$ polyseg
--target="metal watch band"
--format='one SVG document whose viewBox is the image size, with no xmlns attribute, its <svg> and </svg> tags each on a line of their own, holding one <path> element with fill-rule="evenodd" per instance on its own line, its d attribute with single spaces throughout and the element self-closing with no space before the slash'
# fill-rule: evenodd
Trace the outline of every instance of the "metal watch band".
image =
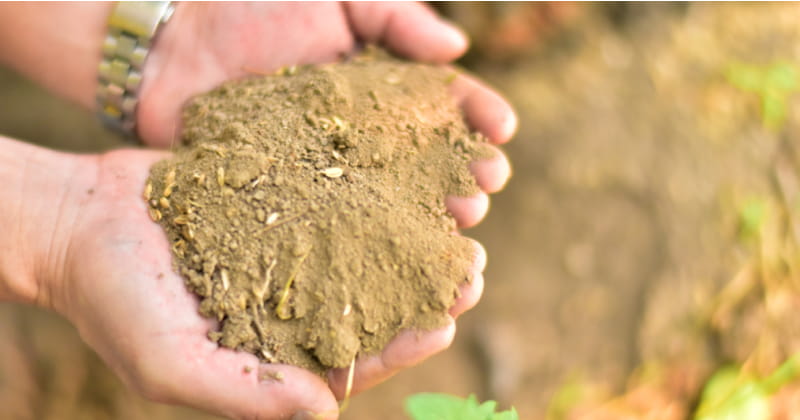
<svg viewBox="0 0 800 420">
<path fill-rule="evenodd" d="M 99 84 L 97 93 L 98 115 L 106 126 L 131 137 L 135 136 L 136 109 L 138 104 L 138 90 L 142 81 L 142 70 L 153 40 L 160 26 L 168 21 L 174 10 L 174 5 L 167 1 L 140 2 L 136 1 L 120 1 L 116 3 L 109 19 L 109 29 L 102 48 L 103 57 L 99 67 Z"/>
</svg>

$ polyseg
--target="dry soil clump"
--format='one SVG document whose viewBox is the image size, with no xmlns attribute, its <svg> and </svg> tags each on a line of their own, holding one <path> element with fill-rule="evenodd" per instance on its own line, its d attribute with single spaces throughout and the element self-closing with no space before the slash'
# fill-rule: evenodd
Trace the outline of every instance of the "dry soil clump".
<svg viewBox="0 0 800 420">
<path fill-rule="evenodd" d="M 474 251 L 471 241 L 452 234 L 456 223 L 443 204 L 446 195 L 470 195 L 478 191 L 467 163 L 487 153 L 482 138 L 470 133 L 446 87 L 454 75 L 445 69 L 401 61 L 373 53 L 341 63 L 284 70 L 275 75 L 231 82 L 195 99 L 185 110 L 183 144 L 170 159 L 155 164 L 145 190 L 152 217 L 166 229 L 177 268 L 191 290 L 201 297 L 201 314 L 221 320 L 220 329 L 208 335 L 225 347 L 252 352 L 266 361 L 298 365 L 320 373 L 331 367 L 347 367 L 357 355 L 378 353 L 401 329 L 433 329 L 444 325 L 461 283 L 469 280 Z"/>
</svg>

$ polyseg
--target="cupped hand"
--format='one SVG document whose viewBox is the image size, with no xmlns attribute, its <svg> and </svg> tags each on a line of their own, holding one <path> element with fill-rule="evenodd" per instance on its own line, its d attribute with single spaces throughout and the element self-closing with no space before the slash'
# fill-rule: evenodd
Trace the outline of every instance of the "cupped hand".
<svg viewBox="0 0 800 420">
<path fill-rule="evenodd" d="M 215 321 L 201 317 L 198 312 L 199 300 L 185 288 L 183 281 L 173 270 L 168 240 L 161 227 L 150 219 L 142 193 L 151 165 L 169 154 L 162 151 L 120 150 L 96 157 L 67 156 L 60 159 L 80 159 L 79 169 L 71 174 L 55 174 L 51 176 L 69 180 L 69 190 L 51 212 L 57 220 L 65 214 L 75 215 L 48 248 L 45 260 L 58 266 L 46 271 L 55 274 L 37 299 L 66 316 L 78 329 L 82 337 L 127 385 L 152 400 L 191 406 L 234 418 L 287 419 L 299 411 L 311 412 L 323 419 L 338 418 L 337 400 L 345 394 L 346 373 L 334 370 L 327 381 L 303 369 L 292 366 L 262 363 L 253 355 L 220 347 L 207 338 L 208 331 L 216 326 Z M 363 358 L 356 363 L 354 392 L 374 384 L 402 368 L 416 363 L 449 345 L 455 329 L 452 322 L 448 327 L 432 332 L 405 332 L 396 337 L 381 355 Z M 462 295 L 450 312 L 454 318 L 477 303 L 483 286 L 481 272 L 485 263 L 484 251 L 477 246 L 473 282 L 463 287 Z"/>
<path fill-rule="evenodd" d="M 165 156 L 159 152 L 129 151 L 112 152 L 98 159 L 92 197 L 85 197 L 80 224 L 69 241 L 68 266 L 60 293 L 61 310 L 77 325 L 83 337 L 129 385 L 156 401 L 189 405 L 236 418 L 287 418 L 299 410 L 322 414 L 322 418 L 337 418 L 337 400 L 345 396 L 348 372 L 344 368 L 331 371 L 327 382 L 304 370 L 290 366 L 261 364 L 255 356 L 218 347 L 205 336 L 214 323 L 197 314 L 197 299 L 186 290 L 182 280 L 173 272 L 167 240 L 161 228 L 149 220 L 141 192 L 151 164 Z M 225 81 L 257 72 L 269 72 L 283 66 L 332 61 L 353 50 L 357 42 L 377 42 L 408 58 L 446 64 L 463 53 L 468 44 L 462 33 L 418 3 L 296 3 L 180 4 L 171 22 L 162 31 L 146 67 L 138 114 L 139 133 L 147 144 L 158 147 L 170 146 L 178 136 L 181 106 L 192 96 L 208 90 Z M 449 346 L 456 328 L 452 322 L 447 328 L 422 334 L 411 331 L 399 335 L 381 355 L 362 358 L 357 362 L 352 393 L 363 390 Z M 451 87 L 470 125 L 496 144 L 510 140 L 518 122 L 510 106 L 496 93 L 472 77 L 462 74 Z M 474 225 L 484 217 L 489 205 L 487 194 L 501 190 L 511 172 L 506 157 L 497 149 L 495 158 L 473 163 L 471 168 L 482 191 L 473 197 L 447 197 L 446 204 L 462 228 Z M 482 270 L 486 260 L 483 250 L 477 246 L 474 281 L 462 288 L 462 295 L 450 313 L 453 318 L 477 303 L 483 288 Z"/>
</svg>

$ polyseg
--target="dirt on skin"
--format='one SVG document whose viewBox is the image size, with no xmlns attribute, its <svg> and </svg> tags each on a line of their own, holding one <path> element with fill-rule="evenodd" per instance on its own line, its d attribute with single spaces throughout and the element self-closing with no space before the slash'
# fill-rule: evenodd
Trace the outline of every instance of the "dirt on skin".
<svg viewBox="0 0 800 420">
<path fill-rule="evenodd" d="M 191 290 L 202 297 L 200 313 L 221 320 L 221 330 L 208 333 L 210 338 L 229 348 L 251 352 L 266 361 L 294 364 L 322 374 L 328 368 L 349 366 L 357 355 L 379 353 L 401 329 L 431 330 L 448 324 L 447 309 L 454 304 L 460 285 L 469 280 L 475 250 L 471 241 L 454 234 L 456 223 L 443 204 L 447 195 L 469 196 L 479 191 L 467 164 L 488 152 L 480 135 L 471 134 L 447 88 L 455 74 L 441 68 L 399 61 L 374 50 L 346 62 L 318 67 L 288 68 L 274 75 L 230 83 L 195 99 L 185 112 L 184 145 L 171 158 L 154 165 L 145 192 L 153 219 L 166 228 L 177 268 Z"/>
</svg>

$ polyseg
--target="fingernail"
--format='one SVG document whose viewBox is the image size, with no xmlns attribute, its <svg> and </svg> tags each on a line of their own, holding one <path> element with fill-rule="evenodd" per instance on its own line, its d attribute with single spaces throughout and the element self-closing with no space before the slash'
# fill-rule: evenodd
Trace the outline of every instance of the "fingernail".
<svg viewBox="0 0 800 420">
<path fill-rule="evenodd" d="M 449 36 L 454 45 L 458 50 L 462 51 L 467 49 L 469 45 L 469 38 L 467 34 L 462 29 L 455 25 L 448 22 L 445 23 L 451 33 Z"/>
<path fill-rule="evenodd" d="M 518 128 L 519 122 L 518 118 L 515 112 L 511 110 L 510 114 L 503 124 L 503 132 L 504 140 L 508 140 L 512 138 L 516 133 Z"/>
<path fill-rule="evenodd" d="M 309 411 L 303 410 L 297 412 L 292 416 L 291 420 L 317 420 L 319 417 L 315 414 Z"/>
</svg>

